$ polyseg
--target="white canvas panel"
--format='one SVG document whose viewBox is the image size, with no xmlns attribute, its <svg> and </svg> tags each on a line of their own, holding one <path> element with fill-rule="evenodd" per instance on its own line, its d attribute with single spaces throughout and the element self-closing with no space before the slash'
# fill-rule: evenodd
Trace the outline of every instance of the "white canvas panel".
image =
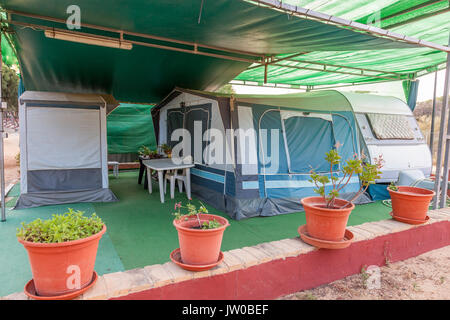
<svg viewBox="0 0 450 320">
<path fill-rule="evenodd" d="M 354 112 L 369 113 L 394 114 L 411 115 L 412 111 L 405 102 L 395 97 L 372 95 L 363 94 L 347 92 L 341 92 L 341 94 L 345 96 L 350 103 Z"/>
<path fill-rule="evenodd" d="M 29 107 L 26 110 L 27 136 L 27 154 L 28 170 L 69 169 L 92 168 L 101 168 L 101 161 L 100 110 L 91 109 L 55 108 Z"/>
<path fill-rule="evenodd" d="M 237 135 L 238 146 L 237 151 L 237 159 L 238 163 L 242 164 L 242 175 L 254 175 L 258 174 L 258 163 L 257 154 L 258 154 L 256 145 L 257 143 L 256 136 L 256 132 L 254 129 L 252 107 L 247 107 L 239 106 L 238 111 L 239 125 L 241 130 Z"/>
</svg>

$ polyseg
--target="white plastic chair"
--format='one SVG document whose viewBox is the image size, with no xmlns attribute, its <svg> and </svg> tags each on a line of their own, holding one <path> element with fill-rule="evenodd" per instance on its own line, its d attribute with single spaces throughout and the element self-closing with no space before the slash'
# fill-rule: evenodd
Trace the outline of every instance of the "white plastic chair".
<svg viewBox="0 0 450 320">
<path fill-rule="evenodd" d="M 171 199 L 175 198 L 174 197 L 175 189 L 175 182 L 179 183 L 178 184 L 179 192 L 182 193 L 183 191 L 183 183 L 189 195 L 190 187 L 190 186 L 187 182 L 186 171 L 184 168 L 180 174 L 178 170 L 172 170 L 168 171 L 165 175 L 164 184 L 164 193 L 168 192 L 167 191 L 167 181 L 171 182 L 170 183 L 170 191 Z"/>
</svg>

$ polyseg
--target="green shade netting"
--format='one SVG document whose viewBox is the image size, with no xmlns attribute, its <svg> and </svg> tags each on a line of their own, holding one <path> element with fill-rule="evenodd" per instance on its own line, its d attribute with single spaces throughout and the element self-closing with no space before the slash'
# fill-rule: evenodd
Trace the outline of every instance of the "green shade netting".
<svg viewBox="0 0 450 320">
<path fill-rule="evenodd" d="M 10 42 L 10 38 L 6 36 L 2 33 L 1 36 L 1 45 L 2 59 L 3 63 L 4 63 L 10 67 L 14 65 L 18 66 L 18 61 L 13 49 L 11 46 Z M 3 20 L 4 19 L 6 18 L 6 14 L 1 12 L 0 16 Z"/>
<path fill-rule="evenodd" d="M 218 47 L 250 52 L 256 55 L 272 55 L 287 54 L 303 51 L 327 52 L 331 51 L 362 50 L 373 48 L 386 50 L 411 48 L 415 46 L 312 20 L 288 16 L 282 12 L 241 0 L 226 0 L 204 1 L 200 20 L 199 16 L 202 0 L 181 1 L 169 0 L 152 1 L 140 0 L 129 2 L 110 0 L 107 5 L 100 1 L 80 0 L 75 3 L 81 8 L 81 22 L 117 29 L 149 34 Z M 56 91 L 99 92 L 112 94 L 117 100 L 147 103 L 157 102 L 170 92 L 175 86 L 212 91 L 217 89 L 234 78 L 248 67 L 250 63 L 203 56 L 135 45 L 130 51 L 74 43 L 46 38 L 42 31 L 11 24 L 14 31 L 12 35 L 21 65 L 24 84 L 28 90 Z M 0 0 L 3 9 L 14 10 L 67 20 L 66 8 L 74 2 L 70 0 Z M 60 24 L 11 14 L 13 20 L 29 23 L 66 28 L 66 24 Z M 83 32 L 118 37 L 117 33 L 103 32 L 82 27 Z M 177 44 L 178 49 L 193 49 L 185 45 Z M 280 79 L 274 79 L 287 82 L 291 76 Z M 163 41 L 152 41 L 158 44 L 168 45 Z M 132 41 L 131 35 L 124 38 Z M 243 54 L 232 54 L 241 58 Z M 246 74 L 247 79 L 254 76 Z"/>
<path fill-rule="evenodd" d="M 419 76 L 443 67 L 446 59 L 446 53 L 426 48 L 417 48 L 397 50 L 379 50 L 373 47 L 369 50 L 353 51 L 346 51 L 312 52 L 280 62 L 281 66 L 268 66 L 268 82 L 289 85 L 310 85 L 314 86 L 359 83 L 409 79 L 411 73 Z M 304 0 L 300 1 L 287 0 L 283 2 L 366 24 L 371 24 L 401 34 L 448 46 L 450 22 L 450 10 L 448 1 L 413 0 L 409 1 L 383 0 L 322 1 L 316 0 Z M 264 66 L 242 72 L 235 80 L 254 82 L 261 84 L 264 82 Z M 362 76 L 360 70 L 345 68 L 341 66 L 375 70 L 374 72 L 366 72 Z M 341 72 L 343 73 L 324 72 L 322 65 L 314 64 L 308 62 L 327 64 L 327 71 Z M 290 55 L 279 55 L 275 58 L 284 58 Z M 332 67 L 337 64 L 341 67 Z"/>
<path fill-rule="evenodd" d="M 2 35 L 1 43 L 2 57 L 3 62 L 10 67 L 14 65 L 18 66 L 18 61 L 16 56 L 12 48 L 4 35 Z"/>
<path fill-rule="evenodd" d="M 123 103 L 112 112 L 107 118 L 108 154 L 137 153 L 140 147 L 144 145 L 152 149 L 156 149 L 156 143 L 151 114 L 152 105 L 127 104 Z"/>
</svg>

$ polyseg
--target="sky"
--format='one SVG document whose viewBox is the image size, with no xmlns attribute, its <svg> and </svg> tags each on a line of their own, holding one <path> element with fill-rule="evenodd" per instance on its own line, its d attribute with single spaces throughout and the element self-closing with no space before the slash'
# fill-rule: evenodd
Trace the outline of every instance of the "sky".
<svg viewBox="0 0 450 320">
<path fill-rule="evenodd" d="M 398 81 L 396 82 L 382 83 L 378 84 L 354 86 L 350 87 L 345 87 L 337 89 L 343 91 L 369 91 L 374 94 L 393 96 L 400 98 L 404 101 L 406 100 L 403 92 L 402 83 Z M 283 94 L 299 92 L 305 92 L 301 91 L 293 89 L 262 87 L 258 87 L 237 85 L 233 85 L 233 88 L 237 94 Z M 420 79 L 418 97 L 418 102 L 429 100 L 433 98 L 434 83 L 435 75 L 433 73 L 417 78 Z M 438 71 L 437 97 L 443 96 L 445 74 L 445 70 Z"/>
</svg>

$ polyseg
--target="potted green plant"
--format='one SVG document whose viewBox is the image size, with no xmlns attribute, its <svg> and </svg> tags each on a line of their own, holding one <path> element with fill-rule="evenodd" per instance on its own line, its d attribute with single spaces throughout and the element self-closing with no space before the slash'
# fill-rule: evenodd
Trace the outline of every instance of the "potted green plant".
<svg viewBox="0 0 450 320">
<path fill-rule="evenodd" d="M 149 148 L 145 146 L 141 146 L 141 147 L 138 152 L 138 153 L 142 158 L 147 159 L 160 159 L 162 156 L 158 154 L 158 151 L 156 150 L 152 150 Z"/>
<path fill-rule="evenodd" d="M 169 157 L 167 158 L 171 158 L 172 154 L 172 149 L 169 145 L 165 144 L 162 144 L 160 147 L 163 152 Z"/>
<path fill-rule="evenodd" d="M 95 263 L 99 240 L 106 231 L 106 226 L 95 213 L 88 217 L 84 216 L 83 212 L 71 209 L 62 215 L 53 215 L 51 219 L 45 220 L 37 219 L 28 223 L 22 223 L 16 234 L 19 242 L 24 246 L 28 253 L 36 293 L 40 296 L 51 297 L 76 292 L 90 285 L 93 280 Z"/>
<path fill-rule="evenodd" d="M 151 154 L 152 154 L 152 150 L 146 146 L 142 145 L 138 151 L 138 153 L 142 158 L 146 159 L 149 159 Z"/>
<path fill-rule="evenodd" d="M 399 221 L 411 224 L 421 224 L 427 222 L 427 212 L 428 212 L 430 203 L 435 194 L 435 191 L 422 188 L 406 186 L 397 186 L 392 182 L 388 189 L 389 193 L 391 197 L 392 213 L 393 218 Z"/>
<path fill-rule="evenodd" d="M 198 208 L 190 202 L 184 207 L 181 203 L 175 203 L 175 217 L 173 224 L 177 230 L 180 248 L 181 259 L 183 263 L 187 265 L 198 266 L 212 265 L 218 262 L 219 258 L 221 245 L 224 231 L 229 225 L 229 221 L 225 218 L 217 215 L 209 214 L 205 206 L 202 203 Z M 187 213 L 181 214 L 181 208 L 187 209 Z"/>
<path fill-rule="evenodd" d="M 341 158 L 337 149 L 333 149 L 326 153 L 325 160 L 330 164 L 330 172 L 327 174 L 319 174 L 311 169 L 311 181 L 315 186 L 314 191 L 320 195 L 319 197 L 311 197 L 303 198 L 301 201 L 305 211 L 307 233 L 313 238 L 326 241 L 343 241 L 349 216 L 355 206 L 353 203 L 360 195 L 366 191 L 370 184 L 375 183 L 375 180 L 380 178 L 380 170 L 382 166 L 383 160 L 381 156 L 374 160 L 374 164 L 364 162 L 365 156 L 357 157 L 347 160 L 341 169 L 342 174 L 339 176 L 334 168 L 341 165 Z M 338 199 L 340 193 L 354 176 L 359 176 L 360 184 L 360 188 L 350 200 Z"/>
</svg>

